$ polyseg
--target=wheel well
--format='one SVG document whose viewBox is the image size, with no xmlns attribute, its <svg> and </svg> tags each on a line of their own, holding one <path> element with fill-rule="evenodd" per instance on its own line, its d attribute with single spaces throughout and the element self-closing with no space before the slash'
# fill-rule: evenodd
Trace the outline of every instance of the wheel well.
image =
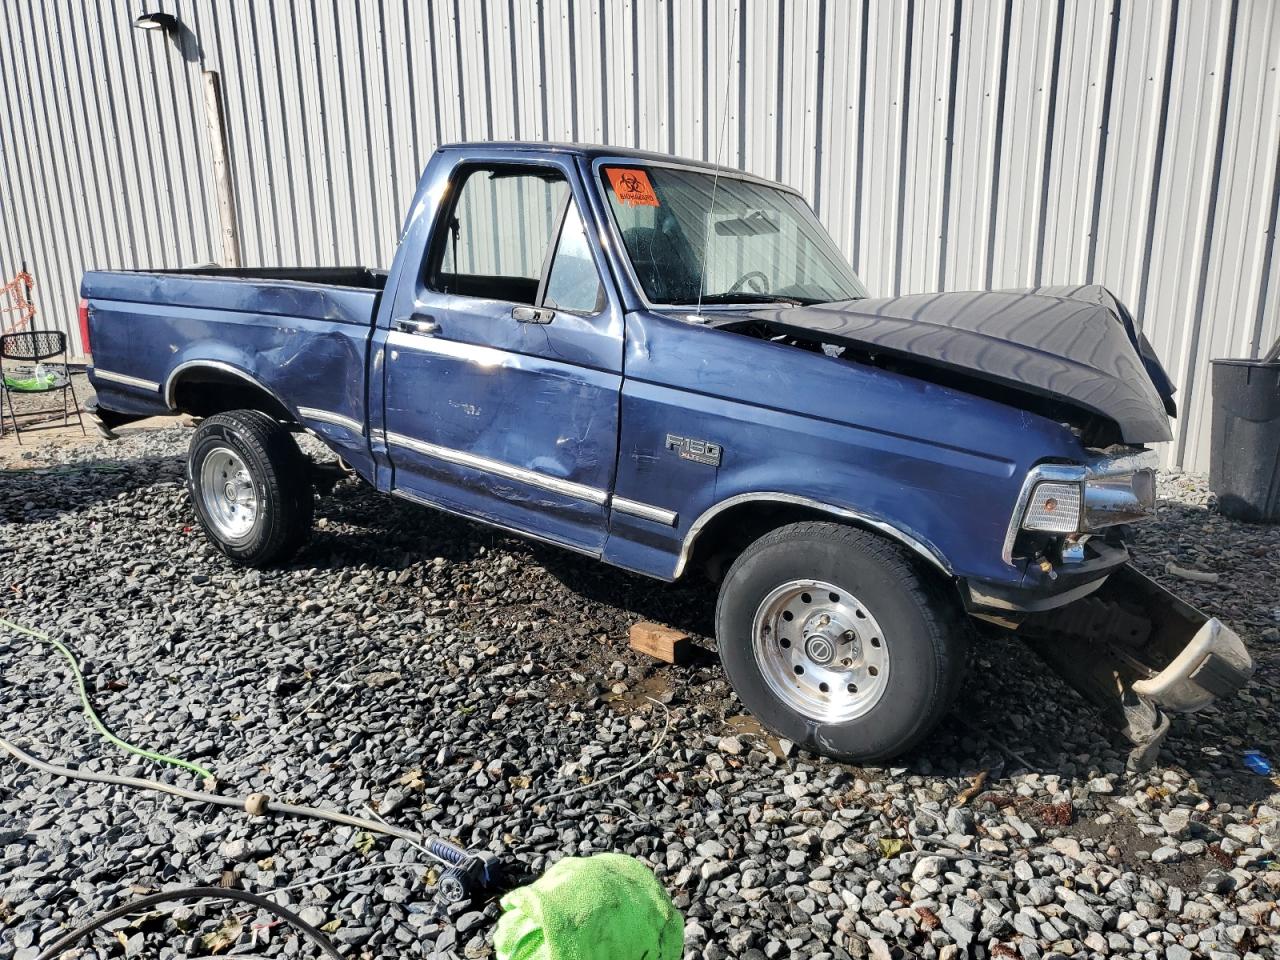
<svg viewBox="0 0 1280 960">
<path fill-rule="evenodd" d="M 762 499 L 742 502 L 718 513 L 698 532 L 684 570 L 701 570 L 715 583 L 720 581 L 739 554 L 757 539 L 782 526 L 803 521 L 821 521 L 839 523 L 862 529 L 896 543 L 902 543 L 870 523 L 864 522 L 855 517 L 837 515 L 815 506 Z M 935 562 L 921 564 L 936 574 L 942 573 Z M 912 549 L 912 556 L 922 558 Z"/>
<path fill-rule="evenodd" d="M 265 389 L 238 375 L 212 367 L 196 367 L 182 373 L 172 390 L 173 408 L 180 412 L 203 418 L 238 409 L 258 410 L 280 421 L 293 421 L 293 416 L 284 405 Z"/>
</svg>

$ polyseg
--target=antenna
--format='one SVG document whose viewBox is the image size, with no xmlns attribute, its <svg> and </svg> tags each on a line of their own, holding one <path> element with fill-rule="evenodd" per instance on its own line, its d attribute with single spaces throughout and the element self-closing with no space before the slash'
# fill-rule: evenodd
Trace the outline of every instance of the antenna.
<svg viewBox="0 0 1280 960">
<path fill-rule="evenodd" d="M 728 32 L 729 41 L 726 60 L 726 74 L 722 107 L 721 129 L 715 164 L 716 168 L 713 178 L 713 184 L 704 237 L 704 242 L 696 316 L 701 317 L 707 269 L 707 261 L 711 240 L 715 201 L 727 127 L 729 89 L 731 79 L 732 39 L 735 34 L 740 7 L 735 6 L 730 28 Z"/>
</svg>

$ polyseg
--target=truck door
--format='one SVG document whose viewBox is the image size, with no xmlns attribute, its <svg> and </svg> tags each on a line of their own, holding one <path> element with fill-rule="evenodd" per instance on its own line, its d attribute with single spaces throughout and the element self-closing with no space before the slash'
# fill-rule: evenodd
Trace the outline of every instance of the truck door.
<svg viewBox="0 0 1280 960">
<path fill-rule="evenodd" d="M 386 455 L 391 464 L 393 492 L 598 555 L 607 534 L 607 506 L 615 469 L 623 343 L 623 314 L 600 279 L 604 275 L 597 245 L 588 240 L 576 178 L 567 163 L 549 158 L 543 162 L 463 164 L 453 170 L 416 278 L 402 277 L 401 289 L 414 285 L 412 297 L 398 295 L 384 331 L 383 409 Z"/>
</svg>

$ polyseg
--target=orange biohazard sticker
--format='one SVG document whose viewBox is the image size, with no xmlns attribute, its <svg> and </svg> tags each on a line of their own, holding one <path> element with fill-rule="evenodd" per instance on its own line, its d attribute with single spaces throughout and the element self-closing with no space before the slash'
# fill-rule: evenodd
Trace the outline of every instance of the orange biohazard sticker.
<svg viewBox="0 0 1280 960">
<path fill-rule="evenodd" d="M 660 206 L 659 201 L 645 171 L 641 169 L 625 168 L 604 168 L 607 174 L 616 196 L 621 203 L 636 206 Z"/>
</svg>

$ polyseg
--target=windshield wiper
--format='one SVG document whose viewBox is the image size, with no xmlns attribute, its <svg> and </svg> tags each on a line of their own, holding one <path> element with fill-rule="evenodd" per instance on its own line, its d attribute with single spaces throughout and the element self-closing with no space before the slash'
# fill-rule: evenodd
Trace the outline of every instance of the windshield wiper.
<svg viewBox="0 0 1280 960">
<path fill-rule="evenodd" d="M 803 305 L 809 305 L 820 301 L 813 299 L 766 293 L 757 293 L 745 291 L 741 291 L 733 293 L 725 293 L 704 295 L 701 301 L 705 304 L 728 304 L 741 303 L 748 304 L 771 303 L 783 303 L 796 306 Z"/>
</svg>

